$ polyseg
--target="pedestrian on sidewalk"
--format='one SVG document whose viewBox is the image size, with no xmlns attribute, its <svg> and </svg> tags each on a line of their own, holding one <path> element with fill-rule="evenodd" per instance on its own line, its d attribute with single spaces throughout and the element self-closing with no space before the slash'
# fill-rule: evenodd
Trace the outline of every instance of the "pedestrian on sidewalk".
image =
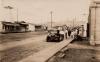
<svg viewBox="0 0 100 62">
<path fill-rule="evenodd" d="M 71 30 L 69 28 L 68 33 L 69 38 L 71 34 Z"/>
<path fill-rule="evenodd" d="M 66 40 L 68 37 L 68 30 L 66 28 L 65 32 Z"/>
</svg>

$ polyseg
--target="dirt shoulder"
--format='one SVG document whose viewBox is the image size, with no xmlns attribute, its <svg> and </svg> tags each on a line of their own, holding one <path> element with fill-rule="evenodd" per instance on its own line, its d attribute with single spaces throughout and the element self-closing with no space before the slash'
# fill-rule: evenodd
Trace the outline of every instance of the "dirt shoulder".
<svg viewBox="0 0 100 62">
<path fill-rule="evenodd" d="M 63 52 L 64 56 L 61 57 L 60 54 L 62 53 L 57 53 L 54 57 L 49 60 L 48 62 L 100 62 L 99 58 L 98 60 L 97 57 L 97 55 L 100 55 L 100 54 L 96 52 L 99 52 L 93 48 L 95 47 L 89 45 L 88 41 L 76 41 L 72 43 L 67 47 L 68 49 Z"/>
</svg>

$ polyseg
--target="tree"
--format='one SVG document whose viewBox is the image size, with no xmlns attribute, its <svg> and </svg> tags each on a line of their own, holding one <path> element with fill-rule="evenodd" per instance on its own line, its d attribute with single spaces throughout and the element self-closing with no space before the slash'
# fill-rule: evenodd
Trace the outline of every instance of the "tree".
<svg viewBox="0 0 100 62">
<path fill-rule="evenodd" d="M 5 6 L 4 8 L 9 10 L 10 21 L 12 21 L 13 17 L 12 19 L 12 14 L 11 10 L 14 8 L 10 6 Z"/>
<path fill-rule="evenodd" d="M 14 8 L 10 6 L 6 6 L 4 8 L 8 9 L 12 9 Z"/>
</svg>

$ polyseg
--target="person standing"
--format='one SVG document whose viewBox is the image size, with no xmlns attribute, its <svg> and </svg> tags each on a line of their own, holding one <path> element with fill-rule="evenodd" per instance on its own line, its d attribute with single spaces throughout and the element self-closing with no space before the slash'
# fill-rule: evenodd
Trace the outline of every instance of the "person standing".
<svg viewBox="0 0 100 62">
<path fill-rule="evenodd" d="M 68 31 L 69 30 L 65 29 L 65 34 L 66 40 L 68 37 Z"/>
<path fill-rule="evenodd" d="M 69 28 L 68 33 L 69 38 L 71 34 L 71 30 Z"/>
</svg>

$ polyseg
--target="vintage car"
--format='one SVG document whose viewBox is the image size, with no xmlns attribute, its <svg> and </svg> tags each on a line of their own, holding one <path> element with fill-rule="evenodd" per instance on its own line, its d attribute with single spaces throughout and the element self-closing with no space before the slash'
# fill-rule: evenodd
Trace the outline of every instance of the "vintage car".
<svg viewBox="0 0 100 62">
<path fill-rule="evenodd" d="M 46 39 L 48 43 L 49 42 L 59 42 L 64 40 L 64 34 L 59 32 L 61 31 L 60 30 L 54 29 L 50 30 L 48 30 L 48 34 Z"/>
</svg>

